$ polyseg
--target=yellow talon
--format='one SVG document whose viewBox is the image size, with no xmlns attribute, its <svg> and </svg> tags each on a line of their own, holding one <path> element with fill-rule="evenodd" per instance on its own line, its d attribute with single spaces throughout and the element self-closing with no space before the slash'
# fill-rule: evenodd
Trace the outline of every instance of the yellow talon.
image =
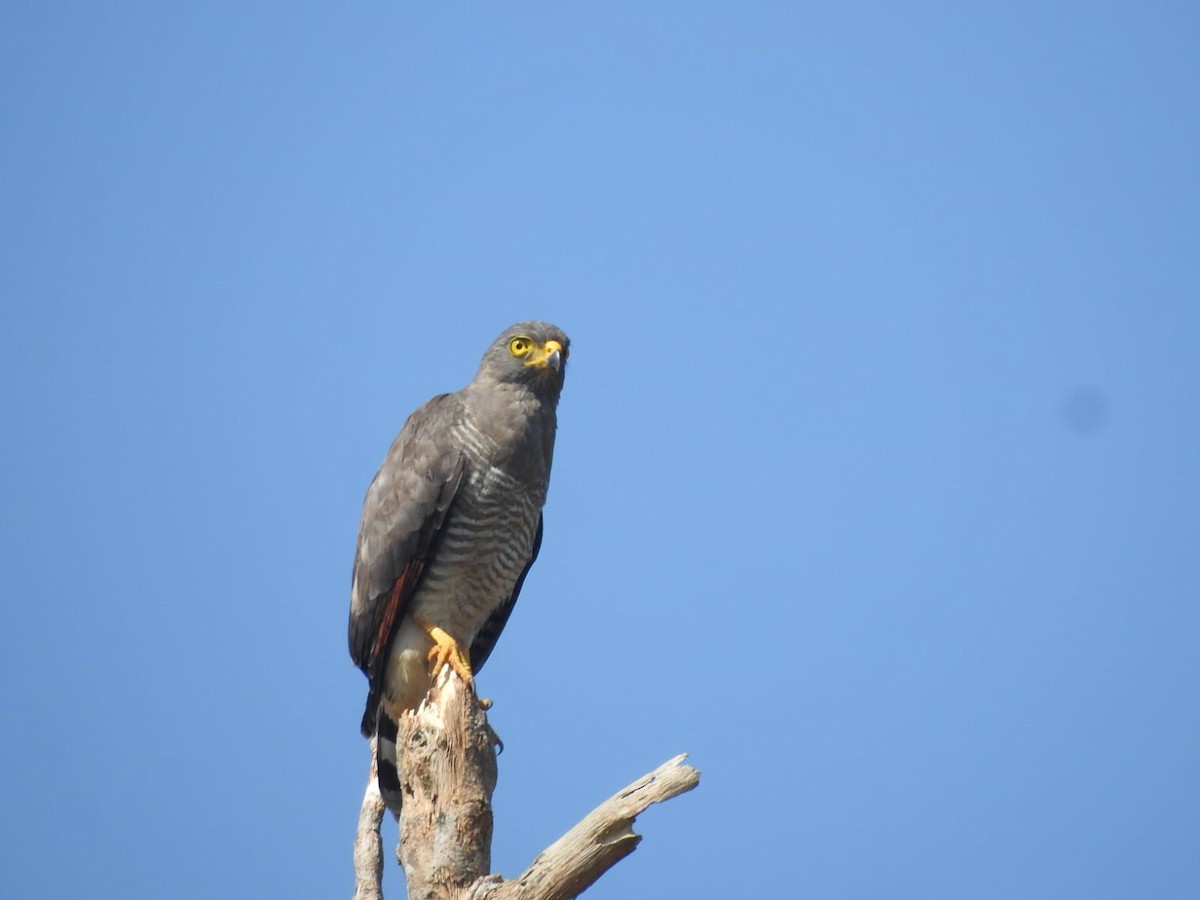
<svg viewBox="0 0 1200 900">
<path fill-rule="evenodd" d="M 434 642 L 428 653 L 428 660 L 432 663 L 431 678 L 434 682 L 448 663 L 467 685 L 473 686 L 473 676 L 468 658 L 458 641 L 441 628 L 416 618 L 416 623 L 425 631 Z"/>
</svg>

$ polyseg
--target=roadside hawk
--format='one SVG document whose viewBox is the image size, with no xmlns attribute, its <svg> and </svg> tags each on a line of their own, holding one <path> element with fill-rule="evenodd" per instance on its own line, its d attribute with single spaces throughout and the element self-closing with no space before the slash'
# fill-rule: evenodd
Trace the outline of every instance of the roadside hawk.
<svg viewBox="0 0 1200 900">
<path fill-rule="evenodd" d="M 507 329 L 489 347 L 473 380 L 458 392 L 435 396 L 409 416 L 393 443 L 365 496 L 353 569 L 349 623 L 349 647 L 352 660 L 367 676 L 369 688 L 361 729 L 364 736 L 378 735 L 379 786 L 386 803 L 398 816 L 401 798 L 395 744 L 399 715 L 418 705 L 444 666 L 450 665 L 468 684 L 486 662 L 511 613 L 526 576 L 539 551 L 556 430 L 556 409 L 563 383 L 569 349 L 569 338 L 557 327 L 542 322 L 522 322 Z"/>
</svg>

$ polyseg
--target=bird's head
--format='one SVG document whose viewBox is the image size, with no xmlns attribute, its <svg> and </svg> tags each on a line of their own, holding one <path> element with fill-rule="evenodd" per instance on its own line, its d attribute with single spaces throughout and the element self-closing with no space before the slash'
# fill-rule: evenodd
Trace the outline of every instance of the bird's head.
<svg viewBox="0 0 1200 900">
<path fill-rule="evenodd" d="M 556 397 L 561 390 L 569 352 L 569 339 L 561 329 L 546 322 L 522 322 L 508 328 L 495 340 L 483 357 L 477 379 L 484 378 L 497 382 L 527 385 L 538 394 Z"/>
</svg>

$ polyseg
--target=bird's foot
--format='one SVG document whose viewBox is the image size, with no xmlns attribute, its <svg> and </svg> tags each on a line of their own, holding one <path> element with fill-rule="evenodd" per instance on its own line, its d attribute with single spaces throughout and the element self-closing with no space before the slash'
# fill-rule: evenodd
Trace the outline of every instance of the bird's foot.
<svg viewBox="0 0 1200 900">
<path fill-rule="evenodd" d="M 450 666 L 466 684 L 473 687 L 473 676 L 467 655 L 457 640 L 441 628 L 418 619 L 417 623 L 435 643 L 428 653 L 428 659 L 433 665 L 431 671 L 431 678 L 435 683 L 445 665 Z"/>
</svg>

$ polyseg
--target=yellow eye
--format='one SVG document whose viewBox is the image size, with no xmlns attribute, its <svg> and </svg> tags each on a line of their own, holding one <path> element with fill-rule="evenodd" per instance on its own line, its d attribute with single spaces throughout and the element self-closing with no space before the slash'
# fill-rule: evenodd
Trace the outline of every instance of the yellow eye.
<svg viewBox="0 0 1200 900">
<path fill-rule="evenodd" d="M 532 348 L 532 342 L 528 337 L 520 336 L 512 339 L 509 345 L 510 352 L 516 357 L 522 357 L 528 355 Z"/>
</svg>

